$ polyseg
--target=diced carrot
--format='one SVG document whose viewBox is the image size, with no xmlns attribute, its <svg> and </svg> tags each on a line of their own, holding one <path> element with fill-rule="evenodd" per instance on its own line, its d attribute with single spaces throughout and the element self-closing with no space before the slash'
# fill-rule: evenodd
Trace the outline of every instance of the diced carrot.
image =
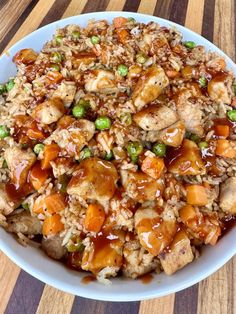
<svg viewBox="0 0 236 314">
<path fill-rule="evenodd" d="M 165 72 L 168 77 L 170 78 L 174 78 L 178 76 L 179 74 L 179 72 L 174 70 L 166 70 Z"/>
<path fill-rule="evenodd" d="M 56 71 L 49 71 L 46 75 L 45 77 L 49 85 L 50 84 L 55 84 L 61 82 L 61 81 L 63 78 L 62 74 L 60 72 Z"/>
<path fill-rule="evenodd" d="M 31 129 L 27 130 L 27 135 L 30 139 L 35 140 L 41 140 L 45 138 L 44 134 L 39 130 L 37 129 Z"/>
<path fill-rule="evenodd" d="M 87 209 L 84 223 L 85 227 L 88 231 L 99 232 L 105 220 L 105 214 L 104 210 L 102 206 L 97 204 L 90 204 Z"/>
<path fill-rule="evenodd" d="M 217 125 L 213 128 L 215 129 L 215 134 L 218 136 L 226 138 L 230 135 L 229 134 L 230 129 L 228 125 Z"/>
<path fill-rule="evenodd" d="M 203 186 L 207 189 L 210 190 L 210 188 L 211 188 L 209 183 L 207 182 L 203 182 Z"/>
<path fill-rule="evenodd" d="M 113 23 L 115 28 L 119 28 L 123 26 L 127 23 L 127 18 L 123 17 L 117 17 L 113 19 Z"/>
<path fill-rule="evenodd" d="M 37 214 L 44 214 L 44 207 L 45 205 L 44 198 L 40 198 L 42 197 L 38 198 L 37 198 L 34 203 L 33 210 L 34 213 Z"/>
<path fill-rule="evenodd" d="M 62 129 L 66 129 L 68 127 L 75 121 L 76 121 L 75 118 L 71 117 L 73 116 L 64 115 L 57 123 L 57 127 Z"/>
<path fill-rule="evenodd" d="M 141 168 L 142 171 L 150 176 L 155 179 L 159 179 L 161 176 L 165 167 L 163 159 L 158 157 L 150 157 L 148 156 L 143 160 Z"/>
<path fill-rule="evenodd" d="M 192 221 L 197 219 L 197 215 L 196 211 L 194 207 L 188 204 L 184 206 L 179 210 L 179 212 L 180 218 L 183 223 L 186 224 L 189 222 L 187 221 Z"/>
<path fill-rule="evenodd" d="M 125 44 L 126 42 L 129 38 L 129 32 L 127 30 L 123 29 L 117 29 L 117 32 L 116 30 L 118 37 L 118 39 L 121 43 Z"/>
<path fill-rule="evenodd" d="M 42 169 L 50 169 L 51 167 L 50 162 L 57 158 L 59 154 L 60 149 L 58 145 L 54 143 L 48 145 L 46 145 L 44 149 L 44 155 L 42 160 L 41 161 L 41 165 Z"/>
<path fill-rule="evenodd" d="M 44 223 L 43 221 L 42 233 L 44 236 L 53 235 L 58 233 L 64 229 L 64 225 L 61 221 L 61 217 L 59 214 L 55 214 L 51 216 L 45 218 Z"/>
<path fill-rule="evenodd" d="M 233 158 L 236 157 L 236 148 L 234 148 L 231 142 L 227 140 L 223 139 L 218 139 L 216 143 L 216 149 L 215 151 L 216 155 L 223 157 L 229 158 Z"/>
<path fill-rule="evenodd" d="M 44 201 L 48 212 L 52 214 L 52 213 L 56 213 L 64 209 L 65 209 L 66 206 L 65 197 L 59 192 L 55 193 L 54 193 L 47 196 Z"/>
<path fill-rule="evenodd" d="M 49 176 L 49 171 L 47 170 L 43 170 L 41 167 L 41 166 L 40 162 L 37 162 L 31 169 L 29 173 L 29 178 L 30 182 L 34 188 L 35 190 L 39 190 L 43 185 Z"/>
<path fill-rule="evenodd" d="M 189 185 L 186 187 L 187 197 L 187 203 L 193 205 L 199 206 L 203 206 L 208 204 L 208 199 L 205 187 L 201 185 L 193 184 L 195 185 Z"/>
</svg>

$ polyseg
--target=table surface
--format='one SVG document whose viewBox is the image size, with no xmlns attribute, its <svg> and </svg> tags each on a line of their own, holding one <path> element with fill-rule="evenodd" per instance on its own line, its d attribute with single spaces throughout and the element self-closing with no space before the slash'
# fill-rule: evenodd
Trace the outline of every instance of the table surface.
<svg viewBox="0 0 236 314">
<path fill-rule="evenodd" d="M 134 314 L 138 313 L 193 314 L 236 314 L 236 256 L 215 274 L 199 283 L 183 291 L 164 297 L 140 302 L 118 303 L 94 301 L 74 296 L 63 292 L 44 284 L 21 270 L 0 251 L 0 313 L 17 314 L 49 313 L 53 314 L 80 313 L 86 314 L 99 313 L 109 314 L 128 313 Z M 106 11 L 122 10 L 144 13 L 168 19 L 183 25 L 201 34 L 221 48 L 234 60 L 236 55 L 236 17 L 236 1 L 230 0 L 119 0 L 0 0 L 0 53 L 32 31 L 44 25 L 59 19 L 82 13 L 108 10 Z"/>
</svg>

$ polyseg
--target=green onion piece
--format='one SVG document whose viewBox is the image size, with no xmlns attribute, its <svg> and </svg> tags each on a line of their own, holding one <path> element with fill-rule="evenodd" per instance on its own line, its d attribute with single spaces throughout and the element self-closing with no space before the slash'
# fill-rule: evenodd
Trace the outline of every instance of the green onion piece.
<svg viewBox="0 0 236 314">
<path fill-rule="evenodd" d="M 197 143 L 200 142 L 200 137 L 199 136 L 195 134 L 191 134 L 189 138 L 191 140 Z"/>
<path fill-rule="evenodd" d="M 93 35 L 90 39 L 92 44 L 94 44 L 94 45 L 99 43 L 100 42 L 100 38 L 99 37 L 94 35 L 94 37 Z"/>
<path fill-rule="evenodd" d="M 98 117 L 95 121 L 95 125 L 96 129 L 101 130 L 103 130 L 110 129 L 111 125 L 111 121 L 109 117 L 105 116 L 100 116 L 102 117 Z"/>
<path fill-rule="evenodd" d="M 9 80 L 6 84 L 6 89 L 9 93 L 11 91 L 15 84 L 15 83 L 14 79 Z"/>
<path fill-rule="evenodd" d="M 24 209 L 28 211 L 29 209 L 29 204 L 27 203 L 22 203 L 23 210 Z"/>
<path fill-rule="evenodd" d="M 208 143 L 206 141 L 202 141 L 198 143 L 199 148 L 202 150 L 208 148 Z"/>
<path fill-rule="evenodd" d="M 118 74 L 123 77 L 125 77 L 128 73 L 128 67 L 123 64 L 120 64 L 117 69 Z"/>
<path fill-rule="evenodd" d="M 131 17 L 129 17 L 128 19 L 128 23 L 129 22 L 135 23 L 136 22 L 135 18 Z"/>
<path fill-rule="evenodd" d="M 182 44 L 184 44 L 184 46 L 190 49 L 194 48 L 195 46 L 196 48 L 196 43 L 192 41 L 186 41 Z"/>
<path fill-rule="evenodd" d="M 33 149 L 35 154 L 37 155 L 41 154 L 39 153 L 42 152 L 44 149 L 45 145 L 41 143 L 37 144 L 36 144 Z"/>
<path fill-rule="evenodd" d="M 80 237 L 76 237 L 78 238 L 75 240 L 70 239 L 66 246 L 68 252 L 72 253 L 75 252 L 80 252 L 84 250 L 84 245 L 83 245 L 81 240 Z"/>
<path fill-rule="evenodd" d="M 110 160 L 114 159 L 114 156 L 112 151 L 111 150 L 108 154 L 107 152 L 104 158 L 104 159 L 109 161 Z"/>
<path fill-rule="evenodd" d="M 207 85 L 207 79 L 204 77 L 200 77 L 199 79 L 199 83 L 201 87 L 206 87 Z"/>
<path fill-rule="evenodd" d="M 52 64 L 51 63 L 50 68 L 52 71 L 55 71 L 59 72 L 60 70 L 60 68 L 58 64 Z"/>
<path fill-rule="evenodd" d="M 83 160 L 91 157 L 92 155 L 91 150 L 87 147 L 86 147 L 81 151 L 80 156 L 80 160 Z"/>
<path fill-rule="evenodd" d="M 236 122 L 236 110 L 231 110 L 227 112 L 227 115 L 230 120 L 234 122 Z"/>
<path fill-rule="evenodd" d="M 84 99 L 82 97 L 76 105 L 80 105 L 84 106 L 84 107 L 86 110 L 90 108 L 90 102 L 91 101 L 87 100 Z"/>
<path fill-rule="evenodd" d="M 2 168 L 5 169 L 9 168 L 8 167 L 8 165 L 5 159 L 4 159 L 2 164 Z"/>
<path fill-rule="evenodd" d="M 142 53 L 138 53 L 136 56 L 136 60 L 138 63 L 143 64 L 147 61 L 148 57 L 144 54 Z"/>
<path fill-rule="evenodd" d="M 57 44 L 60 44 L 63 38 L 63 36 L 59 35 L 58 34 L 55 38 Z"/>
<path fill-rule="evenodd" d="M 155 143 L 152 148 L 152 150 L 156 156 L 160 157 L 164 157 L 166 153 L 166 145 L 162 143 Z"/>
<path fill-rule="evenodd" d="M 138 156 L 142 153 L 143 149 L 143 147 L 141 143 L 139 142 L 129 142 L 127 147 L 127 151 L 129 156 L 130 157 L 132 162 L 136 163 L 138 160 Z"/>
<path fill-rule="evenodd" d="M 128 126 L 132 124 L 132 115 L 129 113 L 125 113 L 121 115 L 120 118 L 122 123 Z"/>
<path fill-rule="evenodd" d="M 0 125 L 0 138 L 2 139 L 9 136 L 10 135 L 10 131 L 9 128 L 4 125 Z"/>
<path fill-rule="evenodd" d="M 78 31 L 73 31 L 72 34 L 72 39 L 74 40 L 78 40 L 80 37 L 80 32 Z"/>
<path fill-rule="evenodd" d="M 53 52 L 51 56 L 52 61 L 56 63 L 60 63 L 62 61 L 62 57 L 61 53 L 57 52 Z"/>
</svg>

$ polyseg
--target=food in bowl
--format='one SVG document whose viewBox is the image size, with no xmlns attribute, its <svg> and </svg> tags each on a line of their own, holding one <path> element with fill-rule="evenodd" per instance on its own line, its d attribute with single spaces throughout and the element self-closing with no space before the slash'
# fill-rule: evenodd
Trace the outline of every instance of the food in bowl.
<svg viewBox="0 0 236 314">
<path fill-rule="evenodd" d="M 136 278 L 152 271 L 164 271 L 169 276 L 199 257 L 199 249 L 206 244 L 215 245 L 228 228 L 234 226 L 236 211 L 236 180 L 235 176 L 236 154 L 235 138 L 236 106 L 236 81 L 231 72 L 227 70 L 224 59 L 191 41 L 184 42 L 180 33 L 175 29 L 169 29 L 152 22 L 145 24 L 122 17 L 116 17 L 110 26 L 107 21 L 90 21 L 85 29 L 72 24 L 57 31 L 52 40 L 45 44 L 40 54 L 28 48 L 19 51 L 12 59 L 17 67 L 17 75 L 6 83 L 0 85 L 1 116 L 0 121 L 1 155 L 0 216 L 1 225 L 8 231 L 16 234 L 21 244 L 38 243 L 49 256 L 65 263 L 71 268 L 91 272 L 101 281 L 122 274 L 127 277 Z"/>
</svg>

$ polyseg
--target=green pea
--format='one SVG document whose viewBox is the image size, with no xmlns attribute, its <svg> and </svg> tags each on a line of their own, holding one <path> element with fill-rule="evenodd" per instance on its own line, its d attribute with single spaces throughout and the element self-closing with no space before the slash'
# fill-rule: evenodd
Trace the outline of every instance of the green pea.
<svg viewBox="0 0 236 314">
<path fill-rule="evenodd" d="M 120 64 L 117 69 L 118 74 L 123 77 L 125 77 L 128 73 L 128 67 L 122 64 Z"/>
<path fill-rule="evenodd" d="M 59 72 L 60 70 L 60 68 L 58 64 L 52 64 L 51 63 L 50 68 L 52 71 L 55 71 Z"/>
<path fill-rule="evenodd" d="M 199 79 L 199 83 L 201 87 L 206 87 L 207 85 L 207 79 L 204 77 L 200 77 Z"/>
<path fill-rule="evenodd" d="M 208 148 L 208 143 L 206 141 L 202 141 L 198 143 L 198 145 L 201 150 L 204 149 Z"/>
<path fill-rule="evenodd" d="M 11 91 L 15 84 L 15 83 L 14 79 L 10 79 L 6 84 L 6 89 L 9 93 Z"/>
<path fill-rule="evenodd" d="M 156 156 L 160 157 L 164 157 L 166 153 L 166 145 L 162 143 L 155 143 L 152 148 L 152 150 Z"/>
<path fill-rule="evenodd" d="M 63 36 L 59 35 L 58 34 L 55 38 L 57 44 L 60 44 L 63 38 Z"/>
<path fill-rule="evenodd" d="M 39 153 L 43 151 L 45 146 L 43 145 L 45 144 L 40 143 L 38 144 L 36 144 L 33 149 L 35 154 L 37 155 L 41 154 Z"/>
<path fill-rule="evenodd" d="M 93 35 L 90 39 L 92 44 L 94 44 L 94 45 L 99 43 L 100 42 L 100 38 L 99 37 L 94 35 L 94 37 Z"/>
<path fill-rule="evenodd" d="M 231 110 L 227 112 L 227 115 L 230 120 L 234 122 L 236 122 L 236 110 Z"/>
<path fill-rule="evenodd" d="M 86 147 L 81 151 L 80 156 L 80 160 L 86 159 L 91 157 L 92 155 L 91 150 L 87 147 Z"/>
<path fill-rule="evenodd" d="M 195 134 L 191 134 L 189 138 L 190 140 L 196 142 L 196 143 L 200 142 L 200 137 L 199 136 Z"/>
<path fill-rule="evenodd" d="M 132 162 L 136 163 L 138 160 L 138 156 L 142 153 L 143 149 L 143 147 L 141 143 L 139 142 L 129 142 L 127 147 L 127 151 L 129 156 L 130 157 Z"/>
<path fill-rule="evenodd" d="M 195 46 L 196 48 L 196 43 L 192 41 L 186 41 L 182 44 L 184 44 L 184 46 L 190 49 L 194 48 Z"/>
<path fill-rule="evenodd" d="M 6 89 L 6 85 L 4 84 L 0 84 L 0 95 L 6 92 L 7 90 Z"/>
<path fill-rule="evenodd" d="M 141 64 L 144 64 L 147 60 L 148 59 L 146 55 L 142 53 L 138 53 L 136 56 L 136 61 Z"/>
<path fill-rule="evenodd" d="M 128 126 L 132 124 L 132 115 L 129 113 L 125 113 L 121 115 L 120 118 L 122 123 Z"/>
<path fill-rule="evenodd" d="M 76 105 L 80 105 L 84 107 L 86 110 L 90 108 L 90 102 L 91 101 L 87 100 L 84 99 L 82 97 Z"/>
<path fill-rule="evenodd" d="M 84 106 L 82 105 L 75 105 L 72 110 L 72 113 L 74 117 L 79 118 L 83 118 L 85 115 L 86 111 Z"/>
<path fill-rule="evenodd" d="M 135 23 L 136 22 L 135 18 L 131 17 L 129 17 L 128 19 L 128 23 L 129 22 Z"/>
<path fill-rule="evenodd" d="M 109 117 L 105 116 L 100 116 L 102 117 L 98 117 L 95 121 L 95 123 L 96 129 L 101 130 L 103 130 L 110 129 L 111 125 L 111 121 Z"/>
<path fill-rule="evenodd" d="M 106 160 L 110 160 L 114 159 L 114 156 L 112 151 L 111 150 L 108 154 L 107 152 L 104 158 Z"/>
<path fill-rule="evenodd" d="M 8 165 L 5 159 L 4 159 L 2 164 L 2 168 L 5 169 L 9 168 L 8 167 Z"/>
<path fill-rule="evenodd" d="M 73 31 L 72 34 L 72 39 L 74 40 L 78 40 L 80 37 L 80 32 L 78 31 Z"/>
<path fill-rule="evenodd" d="M 10 135 L 10 131 L 9 128 L 3 125 L 0 125 L 0 138 L 2 139 L 9 136 Z"/>
<path fill-rule="evenodd" d="M 23 210 L 24 209 L 28 211 L 29 209 L 29 204 L 27 203 L 22 203 Z"/>
<path fill-rule="evenodd" d="M 51 56 L 51 59 L 54 61 L 52 62 L 59 63 L 62 61 L 62 57 L 61 53 L 57 52 L 53 52 Z"/>
</svg>

